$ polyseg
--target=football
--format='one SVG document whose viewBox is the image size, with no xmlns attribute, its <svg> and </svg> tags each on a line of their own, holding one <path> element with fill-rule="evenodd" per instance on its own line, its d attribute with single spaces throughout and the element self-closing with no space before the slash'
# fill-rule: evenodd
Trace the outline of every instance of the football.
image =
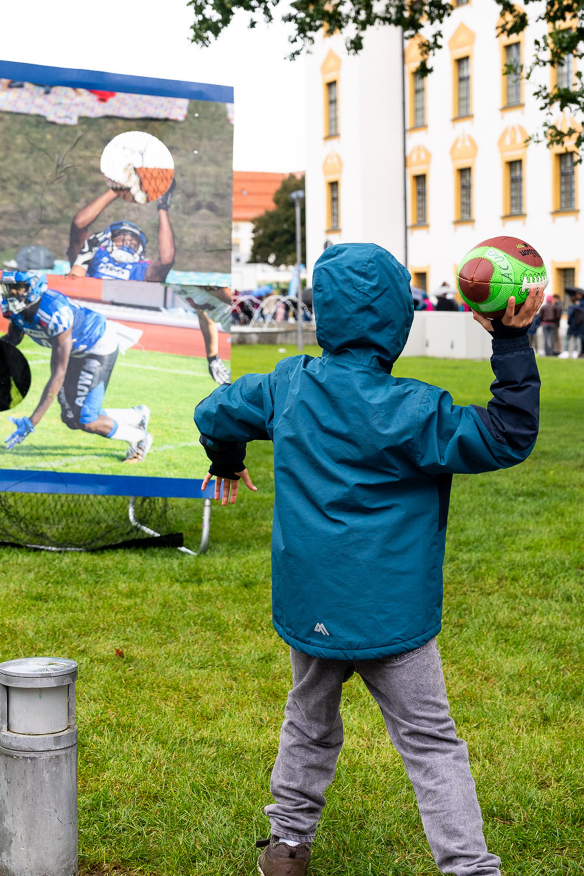
<svg viewBox="0 0 584 876">
<path fill-rule="evenodd" d="M 130 131 L 116 135 L 105 147 L 101 155 L 100 168 L 110 188 L 116 191 L 120 198 L 142 204 L 158 199 L 167 192 L 172 183 L 174 175 L 174 163 L 171 153 L 162 141 L 147 132 L 137 131 Z"/>
<path fill-rule="evenodd" d="M 524 240 L 506 236 L 501 236 L 484 240 L 466 254 L 460 264 L 457 276 L 457 286 L 461 296 L 471 309 L 479 312 L 490 320 L 504 315 L 509 297 L 514 296 L 516 301 L 515 312 L 519 310 L 527 298 L 531 288 L 544 289 L 548 283 L 545 265 L 539 253 Z"/>
</svg>

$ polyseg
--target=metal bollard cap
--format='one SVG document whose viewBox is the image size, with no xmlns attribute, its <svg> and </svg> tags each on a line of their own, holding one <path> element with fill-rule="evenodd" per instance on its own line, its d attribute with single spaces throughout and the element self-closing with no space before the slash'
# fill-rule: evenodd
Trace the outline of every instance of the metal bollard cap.
<svg viewBox="0 0 584 876">
<path fill-rule="evenodd" d="M 53 657 L 30 657 L 11 660 L 0 663 L 0 684 L 10 687 L 37 688 L 44 687 L 55 687 L 74 683 L 78 674 L 78 666 L 76 662 L 70 659 Z"/>
</svg>

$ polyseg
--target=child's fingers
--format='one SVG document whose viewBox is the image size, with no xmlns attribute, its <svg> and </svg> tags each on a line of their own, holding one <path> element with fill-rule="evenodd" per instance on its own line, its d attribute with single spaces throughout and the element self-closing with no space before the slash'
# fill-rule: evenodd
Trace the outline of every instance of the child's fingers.
<svg viewBox="0 0 584 876">
<path fill-rule="evenodd" d="M 246 487 L 252 491 L 257 491 L 257 487 L 255 487 L 252 481 L 247 469 L 245 469 L 242 471 L 237 473 L 241 478 Z"/>
<path fill-rule="evenodd" d="M 544 297 L 544 289 L 540 288 L 537 293 L 535 297 L 535 301 L 534 310 L 536 314 L 542 305 Z"/>
<path fill-rule="evenodd" d="M 514 296 L 511 296 L 508 300 L 505 314 L 502 321 L 506 324 L 509 324 L 513 319 L 515 315 L 515 304 L 516 300 Z"/>
<path fill-rule="evenodd" d="M 239 483 L 238 481 L 229 482 L 231 483 L 231 496 L 230 500 L 231 504 L 235 504 L 236 503 L 238 491 Z"/>
<path fill-rule="evenodd" d="M 201 490 L 204 491 L 207 487 L 211 479 L 212 475 L 208 472 L 203 480 Z"/>
<path fill-rule="evenodd" d="M 215 497 L 214 495 L 215 500 L 219 500 L 221 497 L 221 492 L 222 480 L 221 478 L 217 478 L 215 482 Z"/>
<path fill-rule="evenodd" d="M 521 312 L 528 321 L 532 321 L 539 307 L 540 302 L 539 295 L 535 290 L 530 290 L 530 293 L 523 306 Z"/>
<path fill-rule="evenodd" d="M 481 325 L 488 331 L 492 333 L 493 331 L 491 320 L 485 317 L 481 314 L 476 311 L 473 311 L 473 319 Z"/>
</svg>

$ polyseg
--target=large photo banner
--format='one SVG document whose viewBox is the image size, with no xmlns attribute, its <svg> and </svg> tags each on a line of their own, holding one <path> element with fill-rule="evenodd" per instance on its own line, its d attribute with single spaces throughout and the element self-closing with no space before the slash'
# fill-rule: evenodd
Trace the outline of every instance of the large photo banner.
<svg viewBox="0 0 584 876">
<path fill-rule="evenodd" d="M 0 489 L 117 493 L 121 495 L 198 495 L 207 461 L 192 420 L 194 406 L 220 383 L 230 382 L 231 250 L 233 107 L 231 87 L 54 68 L 0 61 L 0 284 L 2 313 L 0 324 Z"/>
</svg>

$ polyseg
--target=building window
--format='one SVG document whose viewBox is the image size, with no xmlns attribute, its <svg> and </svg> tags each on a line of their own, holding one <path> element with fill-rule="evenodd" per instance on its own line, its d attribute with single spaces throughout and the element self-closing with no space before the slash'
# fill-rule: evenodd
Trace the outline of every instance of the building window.
<svg viewBox="0 0 584 876">
<path fill-rule="evenodd" d="M 339 132 L 338 127 L 338 95 L 337 80 L 332 81 L 327 83 L 326 89 L 327 91 L 327 104 L 328 136 L 337 136 Z"/>
<path fill-rule="evenodd" d="M 505 73 L 506 79 L 506 106 L 520 105 L 521 101 L 521 46 L 520 42 L 508 44 L 505 48 L 505 61 L 508 68 Z"/>
<path fill-rule="evenodd" d="M 339 181 L 333 181 L 328 183 L 328 189 L 329 201 L 328 205 L 329 213 L 329 230 L 339 230 Z"/>
<path fill-rule="evenodd" d="M 561 282 L 561 292 L 559 293 L 563 298 L 566 288 L 573 288 L 575 285 L 575 268 L 570 267 L 566 268 L 559 269 L 559 271 Z"/>
<path fill-rule="evenodd" d="M 566 289 L 574 288 L 577 284 L 576 279 L 576 271 L 575 267 L 557 267 L 555 270 L 555 274 L 554 293 L 558 295 L 564 304 L 566 301 Z"/>
<path fill-rule="evenodd" d="M 470 96 L 470 57 L 466 57 L 456 60 L 457 76 L 457 113 L 458 117 L 469 116 L 471 111 Z"/>
<path fill-rule="evenodd" d="M 574 82 L 574 58 L 573 54 L 566 54 L 557 67 L 557 87 L 560 89 L 572 89 Z"/>
<path fill-rule="evenodd" d="M 472 175 L 471 168 L 462 168 L 458 170 L 459 184 L 459 212 L 458 219 L 461 221 L 472 221 Z"/>
<path fill-rule="evenodd" d="M 414 177 L 415 181 L 415 225 L 427 225 L 426 174 L 421 174 Z"/>
<path fill-rule="evenodd" d="M 574 153 L 568 152 L 558 155 L 559 164 L 560 184 L 560 202 L 559 206 L 560 210 L 567 210 L 575 208 L 575 184 L 574 161 Z"/>
<path fill-rule="evenodd" d="M 414 117 L 413 121 L 414 127 L 423 127 L 426 123 L 425 88 L 425 78 L 419 72 L 413 72 L 414 103 Z"/>
<path fill-rule="evenodd" d="M 523 160 L 515 160 L 508 162 L 509 182 L 509 215 L 523 215 Z"/>
<path fill-rule="evenodd" d="M 427 271 L 419 271 L 413 273 L 413 285 L 421 289 L 425 292 L 427 292 L 427 284 L 428 286 L 427 277 Z"/>
</svg>

